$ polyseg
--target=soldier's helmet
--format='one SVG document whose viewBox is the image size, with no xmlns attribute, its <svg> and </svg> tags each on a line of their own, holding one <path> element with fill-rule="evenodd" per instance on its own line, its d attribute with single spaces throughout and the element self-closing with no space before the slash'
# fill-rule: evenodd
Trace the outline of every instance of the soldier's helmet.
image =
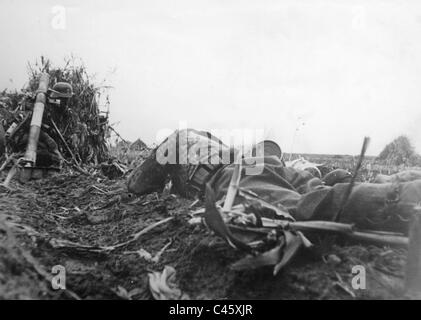
<svg viewBox="0 0 421 320">
<path fill-rule="evenodd" d="M 72 87 L 69 83 L 63 82 L 57 82 L 50 91 L 50 98 L 55 99 L 68 99 L 72 97 L 73 95 L 73 91 Z"/>
<path fill-rule="evenodd" d="M 313 176 L 317 178 L 321 178 L 321 174 L 320 170 L 316 167 L 307 167 L 303 170 L 306 171 L 310 172 Z"/>
<path fill-rule="evenodd" d="M 280 159 L 284 158 L 283 157 L 282 151 L 279 145 L 275 142 L 271 140 L 264 140 L 260 142 L 253 146 L 252 152 L 252 156 L 276 156 Z"/>
<path fill-rule="evenodd" d="M 322 180 L 327 186 L 332 186 L 337 183 L 346 183 L 351 181 L 352 176 L 350 172 L 346 170 L 342 169 L 335 169 L 324 176 Z"/>
</svg>

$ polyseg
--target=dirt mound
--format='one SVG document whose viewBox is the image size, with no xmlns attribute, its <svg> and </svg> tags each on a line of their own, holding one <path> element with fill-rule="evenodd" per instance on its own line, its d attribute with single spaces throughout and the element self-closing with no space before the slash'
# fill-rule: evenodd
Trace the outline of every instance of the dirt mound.
<svg viewBox="0 0 421 320">
<path fill-rule="evenodd" d="M 189 224 L 192 201 L 171 195 L 153 194 L 134 200 L 119 197 L 124 188 L 124 177 L 116 181 L 107 179 L 101 175 L 88 176 L 67 172 L 55 176 L 49 179 L 34 181 L 24 185 L 14 185 L 15 191 L 0 190 L 0 217 L 5 220 L 13 232 L 8 232 L 0 226 L 0 236 L 8 241 L 0 241 L 0 297 L 5 298 L 52 298 L 115 299 L 128 298 L 126 292 L 131 292 L 131 299 L 150 299 L 147 273 L 151 271 L 161 271 L 166 264 L 176 268 L 178 286 L 192 298 L 203 299 L 303 299 L 402 298 L 406 251 L 372 246 L 367 247 L 343 243 L 341 239 L 331 237 L 315 240 L 316 250 L 303 251 L 291 265 L 274 278 L 271 268 L 238 272 L 230 270 L 229 266 L 243 256 L 242 252 L 233 250 L 203 226 L 193 226 Z M 48 278 L 53 265 L 63 265 L 66 269 L 66 286 L 74 295 L 53 290 Z M 96 253 L 90 251 L 85 248 L 113 246 L 133 239 L 133 235 L 147 227 L 169 217 L 173 219 L 151 230 L 128 244 L 109 251 Z M 352 268 L 357 265 L 365 266 L 367 275 L 367 289 L 353 291 L 351 283 L 353 277 Z M 147 258 L 145 252 L 149 253 L 154 259 Z"/>
<path fill-rule="evenodd" d="M 51 297 L 45 283 L 40 280 L 37 273 L 31 267 L 18 245 L 14 236 L 3 220 L 0 223 L 0 297 L 4 299 L 41 299 Z"/>
</svg>

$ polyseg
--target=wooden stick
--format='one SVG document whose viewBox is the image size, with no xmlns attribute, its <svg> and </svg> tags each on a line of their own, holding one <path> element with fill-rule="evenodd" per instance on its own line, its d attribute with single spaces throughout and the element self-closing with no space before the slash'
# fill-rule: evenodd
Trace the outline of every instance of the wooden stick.
<svg viewBox="0 0 421 320">
<path fill-rule="evenodd" d="M 18 165 L 16 163 L 10 170 L 2 186 L 8 189 L 12 189 L 9 186 L 10 182 L 17 172 Z"/>
<path fill-rule="evenodd" d="M 339 221 L 345 206 L 348 201 L 354 185 L 355 183 L 356 178 L 359 171 L 365 155 L 370 139 L 369 137 L 365 137 L 363 143 L 359 159 L 355 168 L 354 171 L 351 181 L 346 190 L 341 202 L 340 208 L 335 220 Z"/>
<path fill-rule="evenodd" d="M 327 221 L 307 221 L 303 222 L 288 222 L 289 226 L 298 231 L 324 231 L 344 233 L 348 234 L 353 232 L 353 225 L 349 224 L 339 223 Z"/>
<path fill-rule="evenodd" d="M 53 119 L 51 119 L 52 124 L 53 126 L 60 138 L 67 150 L 70 154 L 72 158 L 77 165 L 79 165 L 79 164 L 75 156 L 70 148 L 66 142 L 63 136 L 55 123 Z"/>
<path fill-rule="evenodd" d="M 60 131 L 56 125 L 53 119 L 51 119 L 52 124 L 54 128 L 58 134 L 61 140 L 70 154 L 74 163 L 74 165 L 73 165 L 76 170 L 84 174 L 89 176 L 90 174 L 81 167 L 75 156 L 66 142 Z"/>
<path fill-rule="evenodd" d="M 1 167 L 0 168 L 0 172 L 4 170 L 9 163 L 15 159 L 16 159 L 17 155 L 18 154 L 13 153 L 12 155 L 8 156 L 7 157 L 5 161 Z"/>
<path fill-rule="evenodd" d="M 241 178 L 242 164 L 242 159 L 239 152 L 237 159 L 238 163 L 236 164 L 235 165 L 234 169 L 229 186 L 228 188 L 226 197 L 223 208 L 223 211 L 227 211 L 231 210 L 235 200 L 235 198 L 239 188 L 239 183 Z"/>
<path fill-rule="evenodd" d="M 134 235 L 132 239 L 122 243 L 107 247 L 106 246 L 106 250 L 114 250 L 123 246 L 125 246 L 135 241 L 141 236 L 152 230 L 157 227 L 166 223 L 174 219 L 174 217 L 169 217 L 165 219 L 164 219 L 153 224 L 143 229 Z"/>
<path fill-rule="evenodd" d="M 364 241 L 371 242 L 384 245 L 399 246 L 405 247 L 409 245 L 409 241 L 408 237 L 392 235 L 385 235 L 367 232 L 359 232 L 355 231 L 351 233 L 346 235 L 347 236 L 348 236 L 352 239 Z"/>
<path fill-rule="evenodd" d="M 397 235 L 393 233 L 385 233 L 354 231 L 353 229 L 353 225 L 326 221 L 313 221 L 295 222 L 281 221 L 280 219 L 278 226 L 283 229 L 292 229 L 296 231 L 330 232 L 334 232 L 354 240 L 358 240 L 366 242 L 370 242 L 379 244 L 403 247 L 408 246 L 409 242 L 408 237 Z M 268 230 L 274 228 L 266 228 L 242 227 L 229 224 L 228 227 L 233 230 L 236 230 L 252 232 L 260 234 L 267 234 Z"/>
<path fill-rule="evenodd" d="M 49 242 L 52 247 L 57 249 L 61 248 L 62 249 L 71 249 L 78 250 L 82 252 L 96 253 L 101 254 L 108 253 L 114 250 L 127 245 L 139 239 L 143 235 L 154 229 L 159 226 L 164 224 L 174 219 L 174 217 L 169 217 L 148 226 L 132 236 L 132 239 L 125 242 L 113 245 L 107 246 L 98 246 L 86 245 L 70 241 L 57 239 L 52 238 Z"/>
<path fill-rule="evenodd" d="M 123 138 L 121 136 L 111 125 L 108 125 L 108 128 L 110 128 L 123 142 L 128 144 L 129 142 Z"/>
<path fill-rule="evenodd" d="M 94 185 L 90 186 L 95 189 L 101 193 L 107 195 L 108 193 L 100 188 Z"/>
</svg>

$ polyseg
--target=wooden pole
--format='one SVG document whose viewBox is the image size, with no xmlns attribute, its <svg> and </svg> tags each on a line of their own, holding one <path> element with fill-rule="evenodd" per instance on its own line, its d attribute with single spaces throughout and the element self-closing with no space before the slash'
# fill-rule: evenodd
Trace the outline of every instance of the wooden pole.
<svg viewBox="0 0 421 320">
<path fill-rule="evenodd" d="M 335 221 L 340 221 L 340 218 L 348 201 L 355 183 L 355 181 L 363 161 L 370 139 L 369 137 L 365 137 L 363 143 L 363 144 L 359 158 L 352 177 L 350 182 L 342 198 L 342 200 L 339 208 L 340 208 L 335 219 Z"/>
</svg>

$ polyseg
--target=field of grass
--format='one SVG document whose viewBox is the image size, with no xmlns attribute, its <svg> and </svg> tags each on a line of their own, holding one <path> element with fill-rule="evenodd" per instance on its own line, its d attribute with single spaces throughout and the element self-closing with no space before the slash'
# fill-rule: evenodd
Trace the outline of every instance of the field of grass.
<svg viewBox="0 0 421 320">
<path fill-rule="evenodd" d="M 415 167 L 402 165 L 398 166 L 390 163 L 387 161 L 377 160 L 376 157 L 370 156 L 365 157 L 357 178 L 358 181 L 367 182 L 371 182 L 377 174 L 384 174 L 388 175 L 396 173 L 400 171 L 414 169 L 421 170 L 421 167 Z M 292 154 L 291 157 L 292 160 L 296 159 L 301 156 L 314 163 L 320 164 L 326 167 L 326 171 L 330 171 L 339 168 L 348 170 L 353 172 L 358 160 L 359 156 L 331 154 L 333 155 L 323 154 Z M 285 159 L 289 160 L 290 155 L 285 153 Z"/>
</svg>

